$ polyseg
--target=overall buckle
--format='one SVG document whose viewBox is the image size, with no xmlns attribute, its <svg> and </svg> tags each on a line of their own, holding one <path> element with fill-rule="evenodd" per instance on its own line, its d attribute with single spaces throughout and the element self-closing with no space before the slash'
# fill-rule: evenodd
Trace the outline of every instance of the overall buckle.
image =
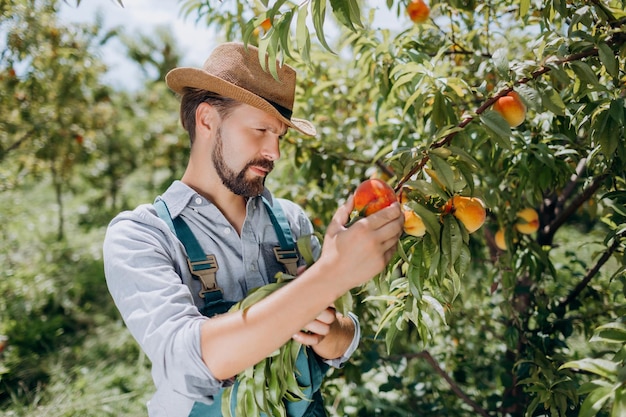
<svg viewBox="0 0 626 417">
<path fill-rule="evenodd" d="M 188 258 L 188 264 L 193 277 L 201 281 L 202 288 L 198 295 L 202 298 L 205 298 L 205 294 L 209 292 L 220 291 L 222 290 L 217 286 L 216 277 L 216 273 L 219 268 L 215 255 L 207 255 L 206 259 L 198 261 L 190 261 Z"/>
<path fill-rule="evenodd" d="M 274 251 L 276 258 L 279 263 L 283 264 L 288 274 L 295 276 L 297 275 L 297 264 L 299 257 L 296 249 L 289 249 L 285 250 L 278 247 L 274 247 Z"/>
</svg>

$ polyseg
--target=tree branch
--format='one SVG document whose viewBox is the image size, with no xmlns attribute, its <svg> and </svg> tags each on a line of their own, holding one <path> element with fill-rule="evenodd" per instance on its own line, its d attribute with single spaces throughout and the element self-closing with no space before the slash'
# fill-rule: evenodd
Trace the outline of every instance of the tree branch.
<svg viewBox="0 0 626 417">
<path fill-rule="evenodd" d="M 559 304 L 556 311 L 565 311 L 566 306 L 576 299 L 580 294 L 589 284 L 593 277 L 598 273 L 601 268 L 618 248 L 622 242 L 622 238 L 626 238 L 626 231 L 624 231 L 614 236 L 613 242 L 601 256 L 593 267 L 589 270 L 585 276 L 568 295 L 566 299 Z"/>
<path fill-rule="evenodd" d="M 610 175 L 607 171 L 592 180 L 591 184 L 580 194 L 565 208 L 562 211 L 558 212 L 554 219 L 540 230 L 540 235 L 537 240 L 541 244 L 550 244 L 555 233 L 576 210 L 586 201 L 590 199 L 601 186 L 603 181 Z"/>
<path fill-rule="evenodd" d="M 18 148 L 25 142 L 29 139 L 34 132 L 34 130 L 31 130 L 25 134 L 19 139 L 13 143 L 8 147 L 4 150 L 0 149 L 0 162 L 2 162 L 8 154 L 9 152 L 13 151 Z"/>
<path fill-rule="evenodd" d="M 576 187 L 577 183 L 585 168 L 587 163 L 587 157 L 583 157 L 578 163 L 576 167 L 575 172 L 570 178 L 569 182 L 563 189 L 561 195 L 557 197 L 556 201 L 557 205 L 557 208 L 562 208 L 574 191 Z"/>
<path fill-rule="evenodd" d="M 474 115 L 467 115 L 462 121 L 457 124 L 457 129 L 452 132 L 430 146 L 431 150 L 448 145 L 456 135 L 476 118 L 490 107 L 500 98 L 504 96 L 513 90 L 515 86 L 525 84 L 540 77 L 545 74 L 551 71 L 551 66 L 559 66 L 571 62 L 598 55 L 598 49 L 594 47 L 582 52 L 569 55 L 561 59 L 553 60 L 549 64 L 543 65 L 531 73 L 529 77 L 524 77 L 514 82 L 512 86 L 506 88 L 500 91 L 485 101 L 481 106 L 477 108 Z M 412 169 L 399 180 L 394 190 L 398 192 L 407 181 L 414 175 L 422 169 L 429 159 L 429 155 L 425 155 Z M 613 39 L 611 45 L 624 42 L 624 39 Z"/>
<path fill-rule="evenodd" d="M 434 371 L 448 383 L 454 393 L 467 404 L 479 415 L 485 417 L 490 417 L 486 410 L 481 407 L 466 394 L 462 390 L 456 382 L 441 368 L 437 362 L 427 350 L 418 353 L 392 356 L 387 359 L 394 360 L 400 357 L 408 359 L 417 358 L 423 358 L 434 370 Z"/>
</svg>

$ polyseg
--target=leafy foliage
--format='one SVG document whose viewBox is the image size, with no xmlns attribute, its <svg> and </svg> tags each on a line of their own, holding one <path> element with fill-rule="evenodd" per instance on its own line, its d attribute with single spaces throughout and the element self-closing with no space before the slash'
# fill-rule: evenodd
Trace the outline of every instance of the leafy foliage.
<svg viewBox="0 0 626 417">
<path fill-rule="evenodd" d="M 622 415 L 624 406 L 623 323 L 626 289 L 625 101 L 626 5 L 623 1 L 430 1 L 430 20 L 417 26 L 405 15 L 406 0 L 376 2 L 309 0 L 301 2 L 259 0 L 255 2 L 188 0 L 180 2 L 183 13 L 217 29 L 229 40 L 243 40 L 298 68 L 299 81 L 295 114 L 311 119 L 321 133 L 314 139 L 290 134 L 283 141 L 283 157 L 268 184 L 278 196 L 290 198 L 304 206 L 321 234 L 339 202 L 364 179 L 373 176 L 386 179 L 423 220 L 427 231 L 424 237 L 403 236 L 396 256 L 384 273 L 353 294 L 355 311 L 361 319 L 364 340 L 353 361 L 333 373 L 324 385 L 331 415 L 564 416 Z M 88 51 L 108 36 L 93 29 L 57 28 L 54 18 L 55 2 L 45 0 L 30 8 L 27 1 L 2 2 L 7 49 L 0 62 L 3 118 L 0 140 L 2 194 L 11 198 L 22 193 L 80 197 L 80 208 L 70 208 L 72 239 L 98 232 L 114 212 L 151 198 L 183 170 L 187 146 L 176 123 L 176 102 L 161 84 L 151 84 L 142 93 L 119 92 L 98 82 L 103 67 Z M 49 256 L 34 259 L 39 271 L 24 269 L 26 254 L 58 239 L 43 235 L 38 243 L 21 238 L 19 226 L 32 220 L 7 203 L 1 212 L 5 219 L 19 218 L 14 228 L 2 229 L 3 292 L 9 291 L 16 303 L 2 303 L 1 332 L 10 342 L 1 357 L 3 399 L 11 396 L 34 409 L 54 403 L 55 368 L 26 366 L 72 344 L 94 347 L 89 322 L 84 322 L 98 258 L 83 270 L 73 270 L 75 256 L 90 257 L 61 239 Z M 165 34 L 127 44 L 132 55 L 157 79 L 178 59 L 175 49 Z M 454 195 L 479 197 L 487 206 L 487 222 L 471 234 L 460 220 L 443 209 Z M 527 108 L 525 122 L 513 129 L 492 105 L 511 91 L 517 92 Z M 142 372 L 106 381 L 114 395 L 141 395 Z M 538 214 L 538 229 L 528 235 L 518 231 L 519 211 L 530 208 Z M 145 368 L 131 342 L 115 347 L 100 344 L 98 350 L 119 349 L 135 370 Z M 24 329 L 18 321 L 25 313 L 40 318 Z M 505 230 L 506 251 L 496 245 L 495 234 Z M 32 184 L 37 181 L 59 192 L 39 193 Z M 13 286 L 31 287 L 36 282 L 38 293 L 18 292 Z M 157 46 L 153 57 L 142 46 L 148 39 Z M 79 385 L 79 372 L 66 376 Z M 71 289 L 66 300 L 59 296 L 66 286 Z M 74 229 L 78 223 L 93 229 Z M 271 27 L 260 27 L 269 18 Z"/>
</svg>

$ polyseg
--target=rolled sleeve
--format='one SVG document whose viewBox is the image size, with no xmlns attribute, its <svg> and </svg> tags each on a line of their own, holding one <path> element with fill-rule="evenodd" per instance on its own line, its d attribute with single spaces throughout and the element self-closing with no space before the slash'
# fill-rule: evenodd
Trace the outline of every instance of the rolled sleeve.
<svg viewBox="0 0 626 417">
<path fill-rule="evenodd" d="M 108 228 L 103 247 L 106 280 L 110 292 L 129 330 L 152 362 L 155 385 L 166 384 L 187 397 L 209 402 L 224 384 L 213 376 L 202 360 L 200 340 L 200 328 L 205 319 L 194 304 L 189 288 L 181 279 L 181 271 L 177 271 L 173 265 L 180 265 L 175 247 L 177 243 L 168 236 L 167 231 L 161 230 L 158 219 L 147 219 L 152 225 L 141 222 L 147 218 L 134 213 L 118 216 Z"/>
</svg>

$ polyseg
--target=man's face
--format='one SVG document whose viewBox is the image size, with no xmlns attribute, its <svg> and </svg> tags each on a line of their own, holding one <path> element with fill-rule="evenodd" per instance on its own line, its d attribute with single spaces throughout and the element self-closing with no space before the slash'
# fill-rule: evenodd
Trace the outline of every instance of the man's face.
<svg viewBox="0 0 626 417">
<path fill-rule="evenodd" d="M 275 160 L 280 156 L 278 141 L 285 129 L 284 125 L 275 118 L 262 111 L 248 105 L 240 105 L 221 123 L 217 130 L 212 155 L 212 161 L 216 171 L 225 186 L 235 194 L 245 197 L 253 197 L 262 193 L 266 177 L 273 169 Z"/>
</svg>

